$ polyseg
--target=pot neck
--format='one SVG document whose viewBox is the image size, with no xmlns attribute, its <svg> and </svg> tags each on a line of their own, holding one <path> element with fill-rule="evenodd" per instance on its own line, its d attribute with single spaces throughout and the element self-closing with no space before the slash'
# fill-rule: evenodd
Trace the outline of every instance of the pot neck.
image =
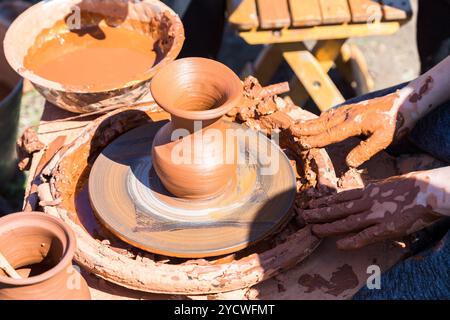
<svg viewBox="0 0 450 320">
<path fill-rule="evenodd" d="M 173 129 L 183 129 L 188 130 L 191 134 L 199 130 L 210 128 L 218 128 L 222 126 L 224 122 L 221 116 L 213 119 L 203 120 L 195 120 L 183 118 L 176 116 L 172 115 L 171 118 Z"/>
</svg>

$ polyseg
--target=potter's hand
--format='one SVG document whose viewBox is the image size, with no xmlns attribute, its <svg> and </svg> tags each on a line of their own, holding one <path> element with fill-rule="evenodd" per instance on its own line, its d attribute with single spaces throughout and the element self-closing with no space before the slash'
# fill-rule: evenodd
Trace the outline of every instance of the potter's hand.
<svg viewBox="0 0 450 320">
<path fill-rule="evenodd" d="M 337 242 L 338 249 L 355 249 L 385 239 L 396 239 L 416 231 L 430 224 L 443 215 L 450 215 L 450 186 L 447 182 L 450 177 L 450 166 L 437 169 L 412 173 L 391 178 L 367 185 L 364 189 L 352 190 L 313 200 L 309 204 L 310 209 L 302 211 L 302 217 L 309 223 L 314 223 L 313 232 L 320 237 L 343 235 L 348 235 Z"/>
<path fill-rule="evenodd" d="M 349 153 L 346 159 L 348 167 L 357 167 L 388 146 L 395 140 L 401 138 L 411 130 L 419 119 L 434 108 L 450 98 L 450 90 L 447 89 L 450 82 L 450 56 L 426 73 L 396 92 L 385 96 L 341 107 L 337 109 L 332 109 L 322 114 L 319 118 L 303 122 L 297 123 L 290 128 L 292 134 L 298 138 L 301 146 L 306 149 L 326 146 L 330 144 L 342 141 L 350 137 L 362 135 L 369 137 Z"/>
<path fill-rule="evenodd" d="M 319 147 L 324 147 L 330 144 L 342 141 L 350 137 L 361 135 L 370 136 L 367 140 L 363 141 L 349 153 L 346 159 L 348 166 L 353 167 L 357 167 L 378 152 L 390 145 L 394 138 L 399 133 L 395 130 L 401 122 L 403 117 L 399 112 L 394 103 L 398 95 L 394 93 L 383 97 L 341 107 L 337 109 L 332 109 L 322 114 L 319 118 L 295 124 L 291 129 L 292 134 L 299 138 L 299 143 L 303 148 L 307 149 Z"/>
</svg>

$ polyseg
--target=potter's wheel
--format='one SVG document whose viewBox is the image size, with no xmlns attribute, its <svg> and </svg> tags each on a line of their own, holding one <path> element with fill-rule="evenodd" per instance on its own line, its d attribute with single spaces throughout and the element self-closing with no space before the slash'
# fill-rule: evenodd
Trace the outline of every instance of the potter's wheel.
<svg viewBox="0 0 450 320">
<path fill-rule="evenodd" d="M 177 257 L 202 257 L 222 255 L 240 250 L 268 236 L 282 226 L 290 217 L 290 209 L 296 194 L 296 181 L 292 168 L 288 159 L 278 146 L 270 142 L 269 146 L 273 161 L 277 161 L 279 168 L 274 174 L 264 174 L 264 165 L 259 159 L 257 144 L 241 143 L 239 147 L 241 155 L 251 160 L 238 166 L 236 177 L 231 181 L 224 194 L 209 200 L 187 200 L 174 197 L 164 188 L 152 167 L 151 156 L 151 147 L 154 136 L 165 122 L 156 122 L 136 128 L 124 134 L 107 146 L 95 161 L 89 177 L 89 192 L 91 202 L 97 217 L 110 231 L 126 242 L 147 251 Z M 268 140 L 263 134 L 247 129 L 249 134 L 258 135 L 258 139 Z M 238 124 L 233 124 L 236 128 L 240 128 Z"/>
</svg>

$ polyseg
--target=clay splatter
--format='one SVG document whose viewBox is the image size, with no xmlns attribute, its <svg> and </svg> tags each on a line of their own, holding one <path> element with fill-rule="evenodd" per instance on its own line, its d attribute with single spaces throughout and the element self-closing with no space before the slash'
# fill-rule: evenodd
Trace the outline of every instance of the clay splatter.
<svg viewBox="0 0 450 320">
<path fill-rule="evenodd" d="M 431 90 L 432 85 L 434 81 L 432 77 L 430 76 L 428 76 L 425 81 L 425 82 L 420 88 L 418 93 L 415 92 L 411 94 L 411 95 L 409 98 L 409 102 L 414 103 L 416 103 L 421 100 L 423 96 Z"/>
<path fill-rule="evenodd" d="M 338 296 L 348 289 L 352 289 L 358 286 L 358 279 L 351 266 L 347 264 L 344 264 L 332 273 L 330 280 L 326 280 L 321 276 L 317 274 L 312 275 L 306 274 L 302 275 L 298 280 L 298 284 L 302 286 L 307 288 L 306 292 L 310 293 L 316 290 L 326 289 L 326 293 L 336 296 Z"/>
</svg>

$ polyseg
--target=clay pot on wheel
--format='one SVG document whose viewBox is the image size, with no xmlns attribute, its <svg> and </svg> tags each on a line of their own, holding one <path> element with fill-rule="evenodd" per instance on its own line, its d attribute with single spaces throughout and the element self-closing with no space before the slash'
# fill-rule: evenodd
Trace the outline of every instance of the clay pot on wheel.
<svg viewBox="0 0 450 320">
<path fill-rule="evenodd" d="M 76 241 L 72 230 L 61 220 L 47 214 L 37 213 L 19 213 L 6 216 L 0 219 L 0 252 L 23 279 L 15 279 L 8 277 L 0 268 L 0 299 L 25 300 L 39 300 L 44 299 L 55 300 L 59 299 L 66 300 L 81 300 L 90 299 L 90 293 L 86 282 L 72 266 L 72 259 L 75 253 Z"/>
<path fill-rule="evenodd" d="M 171 122 L 161 128 L 154 139 L 152 151 L 153 166 L 161 181 L 168 191 L 179 198 L 196 199 L 205 199 L 214 197 L 224 191 L 236 174 L 236 139 L 232 137 L 227 137 L 226 132 L 230 125 L 222 117 L 241 101 L 243 88 L 240 80 L 234 72 L 224 65 L 216 61 L 202 58 L 184 58 L 171 63 L 162 69 L 153 79 L 151 83 L 151 92 L 156 102 L 165 110 L 171 114 Z"/>
</svg>

